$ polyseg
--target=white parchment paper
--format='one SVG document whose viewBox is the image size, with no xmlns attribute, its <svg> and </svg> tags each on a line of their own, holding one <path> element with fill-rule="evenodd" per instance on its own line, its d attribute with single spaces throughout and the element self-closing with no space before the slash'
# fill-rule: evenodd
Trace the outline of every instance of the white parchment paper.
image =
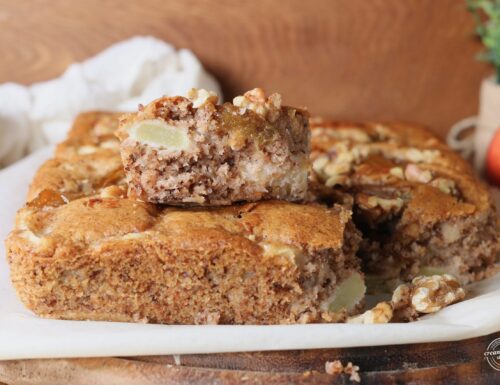
<svg viewBox="0 0 500 385">
<path fill-rule="evenodd" d="M 414 323 L 404 324 L 364 325 L 330 324 L 271 326 L 175 326 L 84 321 L 67 321 L 40 319 L 22 306 L 17 298 L 8 278 L 9 271 L 5 256 L 5 249 L 0 248 L 0 359 L 113 356 L 176 354 L 318 348 L 347 347 L 398 344 L 457 340 L 489 334 L 500 330 L 500 275 L 468 287 L 468 299 Z M 28 186 L 36 170 L 43 161 L 52 155 L 53 148 L 45 148 L 0 172 L 0 238 L 4 240 L 12 226 L 16 210 L 23 205 Z"/>
</svg>

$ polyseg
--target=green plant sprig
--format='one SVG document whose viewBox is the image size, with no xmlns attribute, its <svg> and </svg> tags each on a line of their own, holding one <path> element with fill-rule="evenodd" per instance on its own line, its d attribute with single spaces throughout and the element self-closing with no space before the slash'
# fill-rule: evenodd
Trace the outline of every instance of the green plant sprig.
<svg viewBox="0 0 500 385">
<path fill-rule="evenodd" d="M 496 73 L 496 80 L 500 85 L 500 0 L 466 0 L 469 11 L 472 13 L 476 21 L 476 34 L 478 35 L 486 49 L 487 50 L 479 55 L 479 59 L 489 62 L 495 67 Z"/>
</svg>

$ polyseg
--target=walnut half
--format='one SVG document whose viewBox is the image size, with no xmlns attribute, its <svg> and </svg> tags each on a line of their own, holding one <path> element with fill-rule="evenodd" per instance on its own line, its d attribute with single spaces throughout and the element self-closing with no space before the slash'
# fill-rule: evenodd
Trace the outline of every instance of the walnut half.
<svg viewBox="0 0 500 385">
<path fill-rule="evenodd" d="M 419 276 L 413 279 L 412 283 L 413 287 L 413 291 L 411 299 L 412 306 L 420 313 L 433 313 L 451 304 L 462 300 L 465 296 L 465 292 L 456 278 L 448 274 L 442 274 L 444 275 L 423 276 Z"/>
<path fill-rule="evenodd" d="M 394 319 L 400 321 L 408 321 L 416 319 L 419 314 L 424 314 L 433 313 L 451 304 L 462 300 L 465 296 L 465 292 L 456 278 L 448 274 L 441 274 L 443 275 L 419 276 L 413 279 L 411 283 L 401 285 L 397 287 L 392 296 L 392 301 L 394 312 Z"/>
</svg>

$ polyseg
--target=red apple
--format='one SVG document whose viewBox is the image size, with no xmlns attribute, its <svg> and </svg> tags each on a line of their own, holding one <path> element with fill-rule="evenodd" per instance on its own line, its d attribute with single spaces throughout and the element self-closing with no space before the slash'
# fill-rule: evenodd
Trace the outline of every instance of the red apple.
<svg viewBox="0 0 500 385">
<path fill-rule="evenodd" d="M 498 186 L 500 186 L 500 127 L 496 132 L 489 146 L 486 159 L 486 170 L 488 179 L 491 184 Z"/>
</svg>

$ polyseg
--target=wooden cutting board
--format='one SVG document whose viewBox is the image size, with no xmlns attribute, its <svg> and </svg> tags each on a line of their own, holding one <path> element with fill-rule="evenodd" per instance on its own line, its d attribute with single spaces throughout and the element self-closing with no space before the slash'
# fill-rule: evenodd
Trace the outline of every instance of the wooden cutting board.
<svg viewBox="0 0 500 385">
<path fill-rule="evenodd" d="M 462 384 L 466 385 L 485 384 L 500 384 L 500 372 L 493 369 L 486 361 L 484 353 L 491 341 L 500 337 L 500 332 L 487 336 L 455 342 L 353 348 L 288 351 L 170 356 L 58 359 L 0 361 L 0 381 L 10 385 L 41 385 L 86 384 L 105 385 L 120 384 L 151 385 L 168 384 L 179 385 L 216 384 L 220 385 L 237 384 L 264 384 L 268 385 L 287 384 L 355 384 L 344 374 L 335 376 L 325 373 L 325 361 L 341 360 L 344 365 L 350 362 L 358 366 L 362 384 Z"/>
</svg>

